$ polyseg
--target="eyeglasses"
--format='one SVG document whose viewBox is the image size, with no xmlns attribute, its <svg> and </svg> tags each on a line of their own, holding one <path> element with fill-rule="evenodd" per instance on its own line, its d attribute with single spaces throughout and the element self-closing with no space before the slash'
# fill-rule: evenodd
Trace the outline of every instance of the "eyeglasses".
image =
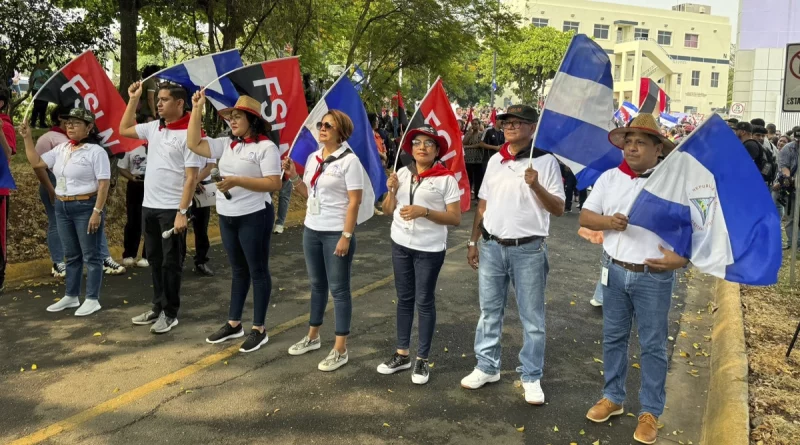
<svg viewBox="0 0 800 445">
<path fill-rule="evenodd" d="M 336 128 L 328 122 L 318 122 L 316 125 L 317 130 L 321 130 L 323 127 L 328 131 Z"/>
<path fill-rule="evenodd" d="M 68 127 L 77 127 L 83 125 L 85 125 L 85 122 L 81 120 L 70 120 L 65 123 L 65 125 Z"/>
<path fill-rule="evenodd" d="M 530 122 L 524 121 L 503 121 L 501 124 L 501 128 L 506 129 L 516 129 L 520 128 L 522 124 L 531 124 Z"/>
<path fill-rule="evenodd" d="M 418 139 L 414 139 L 411 144 L 413 148 L 420 148 L 418 147 L 423 146 L 426 148 L 433 148 L 437 146 L 436 142 L 432 139 L 428 139 L 424 141 Z"/>
</svg>

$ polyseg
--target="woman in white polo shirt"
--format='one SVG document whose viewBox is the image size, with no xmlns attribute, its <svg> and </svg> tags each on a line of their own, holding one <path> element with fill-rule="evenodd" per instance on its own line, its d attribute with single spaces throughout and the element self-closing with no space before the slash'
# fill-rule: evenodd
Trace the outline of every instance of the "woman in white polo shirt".
<svg viewBox="0 0 800 445">
<path fill-rule="evenodd" d="M 352 261 L 356 246 L 354 232 L 364 187 L 364 170 L 359 160 L 346 142 L 354 130 L 350 117 L 338 110 L 330 110 L 317 125 L 321 148 L 308 157 L 302 181 L 296 170 L 294 163 L 287 157 L 283 166 L 300 195 L 308 199 L 303 240 L 304 254 L 311 287 L 311 305 L 308 335 L 289 349 L 290 355 L 298 355 L 321 348 L 319 333 L 327 303 L 329 289 L 334 299 L 335 330 L 336 338 L 334 347 L 317 368 L 322 371 L 334 371 L 348 362 L 347 338 L 349 334 L 352 311 L 350 280 Z"/>
<path fill-rule="evenodd" d="M 383 202 L 383 209 L 393 214 L 391 233 L 392 241 L 392 256 L 397 294 L 397 348 L 392 357 L 377 367 L 380 374 L 391 374 L 411 367 L 409 350 L 415 303 L 419 313 L 419 341 L 412 379 L 415 384 L 426 384 L 429 378 L 428 357 L 436 322 L 435 293 L 437 279 L 445 258 L 447 237 L 447 226 L 458 226 L 461 220 L 459 187 L 452 172 L 441 163 L 440 159 L 447 151 L 449 147 L 446 139 L 438 135 L 434 127 L 425 126 L 412 130 L 407 134 L 402 149 L 411 154 L 416 161 L 391 175 L 387 182 L 389 192 Z"/>
<path fill-rule="evenodd" d="M 187 132 L 187 148 L 205 158 L 217 159 L 222 181 L 217 183 L 216 209 L 219 216 L 222 239 L 232 270 L 231 297 L 228 323 L 207 338 L 207 342 L 214 344 L 244 336 L 244 331 L 241 322 L 243 308 L 252 279 L 253 287 L 254 309 L 253 327 L 250 334 L 240 348 L 241 352 L 254 352 L 269 340 L 265 330 L 265 321 L 272 285 L 269 269 L 269 245 L 274 216 L 274 211 L 270 194 L 281 189 L 281 166 L 279 148 L 267 138 L 272 126 L 262 118 L 260 103 L 251 97 L 241 96 L 234 107 L 219 112 L 230 124 L 232 137 L 214 138 L 203 138 L 201 130 L 202 113 L 205 103 L 205 95 L 201 90 L 192 97 L 193 107 Z"/>
<path fill-rule="evenodd" d="M 75 316 L 87 316 L 101 309 L 99 295 L 103 274 L 103 257 L 101 253 L 101 238 L 104 228 L 104 209 L 109 188 L 110 162 L 105 149 L 100 145 L 94 115 L 88 110 L 76 108 L 61 118 L 66 120 L 66 131 L 70 141 L 62 143 L 40 156 L 36 151 L 28 124 L 23 122 L 21 133 L 24 138 L 27 158 L 34 169 L 39 168 L 51 169 L 56 177 L 56 195 L 55 212 L 59 235 L 65 251 L 66 265 L 66 283 L 65 296 L 47 309 L 50 313 L 80 306 L 76 312 Z M 86 299 L 82 305 L 79 300 L 84 264 L 87 270 Z"/>
</svg>

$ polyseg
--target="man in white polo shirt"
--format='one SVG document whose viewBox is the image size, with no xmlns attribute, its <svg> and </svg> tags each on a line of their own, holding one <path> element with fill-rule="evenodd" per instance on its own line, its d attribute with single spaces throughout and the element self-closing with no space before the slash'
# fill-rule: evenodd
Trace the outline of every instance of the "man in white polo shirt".
<svg viewBox="0 0 800 445">
<path fill-rule="evenodd" d="M 661 156 L 665 156 L 675 147 L 672 142 L 662 136 L 652 115 L 640 114 L 626 127 L 618 128 L 609 132 L 609 140 L 624 151 L 624 161 L 619 167 L 603 173 L 593 187 L 580 215 L 580 225 L 588 229 L 603 232 L 604 257 L 601 278 L 603 297 L 603 358 L 605 383 L 602 399 L 586 413 L 589 420 L 599 423 L 606 422 L 610 417 L 622 414 L 626 394 L 625 385 L 628 368 L 628 348 L 632 321 L 635 316 L 641 348 L 641 388 L 639 394 L 641 407 L 634 439 L 641 443 L 654 444 L 657 437 L 657 419 L 663 411 L 665 403 L 665 384 L 668 364 L 666 348 L 668 320 L 675 270 L 686 265 L 689 261 L 670 250 L 668 244 L 654 233 L 641 227 L 628 224 L 627 212 L 657 165 Z"/>
<path fill-rule="evenodd" d="M 549 234 L 550 215 L 561 216 L 564 212 L 564 190 L 558 162 L 554 156 L 533 147 L 532 140 L 539 114 L 531 107 L 526 105 L 509 106 L 506 113 L 496 117 L 502 122 L 506 143 L 489 161 L 479 195 L 478 208 L 468 249 L 468 263 L 479 272 L 479 297 L 481 313 L 477 328 L 474 347 L 478 363 L 473 372 L 461 381 L 462 388 L 477 389 L 486 383 L 500 381 L 501 335 L 509 283 L 513 283 L 523 330 L 523 347 L 519 355 L 521 366 L 516 369 L 520 373 L 527 403 L 542 405 L 545 399 L 540 384 L 544 362 L 545 336 L 545 314 L 544 295 L 546 279 L 549 269 L 545 239 Z"/>
<path fill-rule="evenodd" d="M 144 186 L 143 215 L 146 253 L 151 269 L 154 292 L 152 309 L 132 319 L 133 323 L 139 325 L 153 324 L 150 332 L 158 334 L 167 332 L 178 324 L 177 316 L 180 305 L 180 292 L 183 264 L 186 251 L 185 231 L 199 168 L 205 165 L 205 160 L 190 151 L 186 145 L 186 132 L 190 115 L 184 111 L 188 93 L 182 86 L 166 83 L 159 85 L 157 95 L 160 120 L 136 125 L 135 120 L 136 109 L 142 93 L 141 82 L 136 82 L 129 87 L 129 102 L 120 124 L 120 132 L 124 136 L 148 141 L 148 163 Z M 163 239 L 161 233 L 174 228 L 176 235 Z"/>
</svg>

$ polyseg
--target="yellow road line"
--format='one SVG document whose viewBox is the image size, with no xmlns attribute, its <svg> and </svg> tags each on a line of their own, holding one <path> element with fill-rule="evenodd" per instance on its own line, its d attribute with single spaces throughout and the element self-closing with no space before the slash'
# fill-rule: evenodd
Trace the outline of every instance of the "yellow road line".
<svg viewBox="0 0 800 445">
<path fill-rule="evenodd" d="M 36 444 L 62 433 L 70 431 L 91 420 L 103 414 L 111 412 L 131 403 L 141 399 L 154 392 L 188 377 L 214 364 L 229 358 L 238 353 L 240 345 L 235 345 L 201 359 L 196 362 L 176 371 L 140 386 L 61 421 L 60 421 L 14 441 L 9 445 L 27 445 Z M 306 323 L 311 315 L 307 314 L 292 319 L 277 326 L 268 332 L 269 337 L 273 337 L 288 330 Z M 352 298 L 358 298 L 393 281 L 394 275 L 390 275 L 352 292 Z M 447 250 L 447 255 L 464 248 L 463 244 Z M 329 305 L 326 312 L 333 310 L 333 305 Z"/>
</svg>

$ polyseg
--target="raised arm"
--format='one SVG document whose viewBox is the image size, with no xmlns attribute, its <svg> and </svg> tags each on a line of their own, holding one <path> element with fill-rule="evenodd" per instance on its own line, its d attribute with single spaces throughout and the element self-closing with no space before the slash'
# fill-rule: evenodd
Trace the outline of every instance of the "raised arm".
<svg viewBox="0 0 800 445">
<path fill-rule="evenodd" d="M 25 145 L 26 155 L 32 167 L 35 169 L 47 168 L 47 164 L 41 159 L 40 155 L 36 152 L 30 128 L 26 120 L 20 125 L 20 134 L 23 138 Z"/>
<path fill-rule="evenodd" d="M 212 158 L 211 150 L 207 141 L 202 138 L 201 126 L 202 122 L 202 111 L 206 103 L 204 91 L 201 90 L 195 93 L 192 98 L 192 102 L 193 108 L 191 113 L 187 131 L 187 146 L 191 151 L 200 156 L 207 158 Z"/>
<path fill-rule="evenodd" d="M 129 99 L 126 109 L 120 122 L 120 126 L 119 131 L 122 136 L 134 139 L 139 139 L 139 136 L 135 128 L 136 124 L 136 111 L 142 92 L 142 83 L 137 81 L 132 84 L 128 89 Z"/>
</svg>

